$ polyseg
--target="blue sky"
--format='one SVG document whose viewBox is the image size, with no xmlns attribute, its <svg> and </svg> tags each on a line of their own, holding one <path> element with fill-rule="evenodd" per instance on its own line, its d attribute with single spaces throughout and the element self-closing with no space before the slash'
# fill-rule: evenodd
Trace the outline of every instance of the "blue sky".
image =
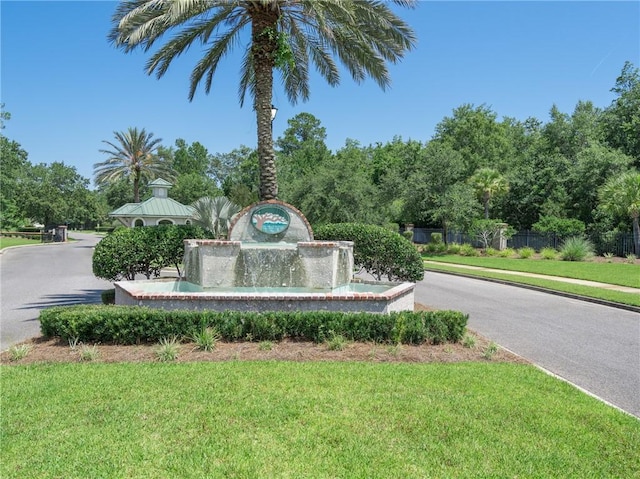
<svg viewBox="0 0 640 479">
<path fill-rule="evenodd" d="M 392 86 L 385 93 L 371 79 L 359 86 L 346 74 L 337 88 L 328 87 L 319 76 L 312 77 L 310 101 L 291 106 L 279 84 L 274 88 L 274 104 L 280 109 L 274 124 L 274 139 L 287 128 L 287 120 L 304 111 L 315 115 L 327 130 L 327 145 L 334 151 L 342 147 L 348 137 L 366 145 L 390 141 L 394 136 L 426 142 L 433 136 L 435 126 L 461 104 L 487 105 L 501 118 L 507 116 L 522 120 L 532 116 L 546 122 L 552 104 L 570 114 L 579 100 L 587 100 L 604 109 L 615 97 L 610 91 L 626 60 L 640 67 L 640 1 L 615 2 L 421 1 L 415 10 L 399 10 L 400 15 L 416 30 L 418 45 L 401 63 L 391 66 Z M 241 109 L 238 102 L 239 54 L 222 63 L 209 96 L 199 89 L 192 103 L 187 100 L 189 75 L 199 56 L 199 47 L 178 60 L 161 80 L 144 74 L 145 53 L 124 53 L 110 45 L 106 39 L 116 2 L 0 1 L 1 35 L 0 98 L 12 116 L 3 133 L 23 146 L 33 164 L 59 161 L 76 168 L 81 175 L 92 180 L 93 164 L 107 158 L 98 151 L 106 146 L 102 140 L 113 140 L 113 133 L 134 126 L 151 131 L 169 147 L 179 138 L 202 143 L 212 153 L 226 153 L 243 144 L 255 148 L 256 127 L 250 99 Z"/>
</svg>

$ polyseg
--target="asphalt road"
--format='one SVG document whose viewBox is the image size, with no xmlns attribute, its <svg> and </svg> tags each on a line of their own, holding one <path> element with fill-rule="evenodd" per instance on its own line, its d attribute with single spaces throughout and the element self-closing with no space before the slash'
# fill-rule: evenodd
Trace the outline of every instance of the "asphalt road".
<svg viewBox="0 0 640 479">
<path fill-rule="evenodd" d="M 95 278 L 92 272 L 91 260 L 93 248 L 100 238 L 94 235 L 71 232 L 70 237 L 76 240 L 65 243 L 50 244 L 8 249 L 4 250 L 0 256 L 0 350 L 4 351 L 17 342 L 40 335 L 40 328 L 38 318 L 40 310 L 51 306 L 101 302 L 100 294 L 105 289 L 112 288 L 111 283 Z"/>
<path fill-rule="evenodd" d="M 469 328 L 587 391 L 640 418 L 640 314 L 628 311 L 512 286 L 426 271 L 424 280 L 416 285 L 416 302 L 442 309 L 455 309 L 469 314 Z"/>
</svg>

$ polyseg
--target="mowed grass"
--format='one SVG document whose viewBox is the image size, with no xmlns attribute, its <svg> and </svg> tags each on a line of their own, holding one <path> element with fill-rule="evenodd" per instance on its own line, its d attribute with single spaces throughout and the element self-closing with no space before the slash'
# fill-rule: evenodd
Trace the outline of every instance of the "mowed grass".
<svg viewBox="0 0 640 479">
<path fill-rule="evenodd" d="M 14 237 L 0 237 L 0 250 L 8 247 L 17 246 L 29 245 L 42 244 L 40 239 L 35 240 L 31 239 L 20 238 Z"/>
<path fill-rule="evenodd" d="M 567 261 L 500 258 L 488 257 L 467 257 L 455 255 L 446 255 L 424 258 L 438 262 L 444 262 L 507 270 L 541 274 L 594 281 L 630 287 L 640 288 L 640 265 L 618 263 L 573 262 Z"/>
<path fill-rule="evenodd" d="M 549 280 L 516 275 L 507 273 L 491 272 L 465 269 L 445 264 L 439 264 L 432 262 L 425 262 L 425 269 L 429 271 L 440 272 L 446 272 L 468 276 L 501 280 L 511 283 L 524 284 L 546 289 L 568 293 L 586 297 L 634 306 L 640 306 L 640 294 L 616 291 L 595 287 L 562 282 L 555 280 Z"/>
<path fill-rule="evenodd" d="M 179 477 L 184 478 L 370 478 L 551 477 L 575 478 L 596 477 L 640 477 L 640 421 L 602 403 L 528 365 L 480 363 L 447 364 L 287 362 L 230 362 L 218 363 L 69 364 L 2 367 L 2 429 L 0 477 L 129 478 Z"/>
</svg>

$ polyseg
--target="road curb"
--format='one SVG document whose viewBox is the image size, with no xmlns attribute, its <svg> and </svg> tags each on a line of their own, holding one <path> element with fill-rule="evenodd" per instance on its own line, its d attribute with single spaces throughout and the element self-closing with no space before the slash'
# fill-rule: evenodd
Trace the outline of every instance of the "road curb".
<svg viewBox="0 0 640 479">
<path fill-rule="evenodd" d="M 522 283 L 512 282 L 507 280 L 485 277 L 459 272 L 446 271 L 437 269 L 432 269 L 425 265 L 425 271 L 440 273 L 480 280 L 518 287 L 546 293 L 564 297 L 602 305 L 630 311 L 640 313 L 640 307 L 594 298 L 584 296 L 575 294 Z"/>
</svg>

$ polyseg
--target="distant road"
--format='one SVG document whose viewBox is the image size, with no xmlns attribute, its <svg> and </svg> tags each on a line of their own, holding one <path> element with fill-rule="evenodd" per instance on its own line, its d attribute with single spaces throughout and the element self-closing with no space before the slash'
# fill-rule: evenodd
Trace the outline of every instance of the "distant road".
<svg viewBox="0 0 640 479">
<path fill-rule="evenodd" d="M 436 308 L 460 310 L 470 315 L 469 328 L 561 377 L 629 412 L 640 417 L 640 313 L 633 312 L 508 285 L 426 271 L 424 280 L 416 285 L 416 301 Z"/>
<path fill-rule="evenodd" d="M 101 303 L 101 291 L 112 287 L 111 283 L 97 278 L 92 274 L 92 260 L 93 248 L 102 237 L 90 234 L 71 232 L 70 237 L 76 240 L 61 244 L 51 244 L 5 249 L 0 256 L 0 350 L 4 351 L 13 344 L 41 334 L 38 318 L 40 310 L 54 306 L 87 303 Z"/>
</svg>

